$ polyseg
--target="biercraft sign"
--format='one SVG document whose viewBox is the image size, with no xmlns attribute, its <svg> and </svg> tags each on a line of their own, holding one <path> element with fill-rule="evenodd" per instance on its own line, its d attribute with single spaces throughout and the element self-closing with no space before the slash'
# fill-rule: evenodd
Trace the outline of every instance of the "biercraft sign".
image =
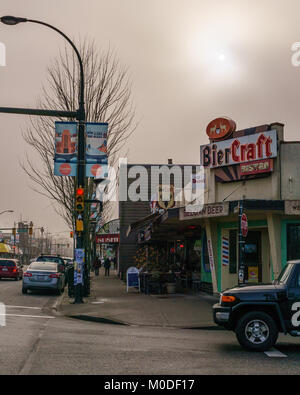
<svg viewBox="0 0 300 395">
<path fill-rule="evenodd" d="M 250 175 L 252 175 L 264 173 L 268 173 L 273 171 L 273 159 L 263 159 L 263 160 L 242 164 L 240 166 L 240 170 L 241 176 Z"/>
<path fill-rule="evenodd" d="M 179 212 L 179 220 L 187 220 L 201 218 L 207 218 L 214 217 L 227 216 L 229 213 L 229 202 L 225 202 L 221 203 L 207 204 L 204 205 L 202 210 L 197 212 L 193 212 L 185 211 L 185 208 L 181 208 Z"/>
<path fill-rule="evenodd" d="M 232 165 L 264 159 L 274 158 L 277 157 L 277 134 L 276 130 L 266 131 L 267 132 L 253 134 L 222 141 L 200 146 L 200 164 L 207 168 L 213 168 Z"/>
</svg>

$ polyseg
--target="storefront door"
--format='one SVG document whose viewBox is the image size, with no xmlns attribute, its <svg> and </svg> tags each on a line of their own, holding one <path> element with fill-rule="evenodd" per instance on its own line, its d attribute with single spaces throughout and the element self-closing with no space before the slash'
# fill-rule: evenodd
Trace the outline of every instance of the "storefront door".
<svg viewBox="0 0 300 395">
<path fill-rule="evenodd" d="M 260 231 L 249 231 L 247 236 L 245 240 L 244 251 L 244 260 L 246 267 L 246 278 L 248 281 L 248 283 L 257 283 L 262 282 L 262 264 L 261 243 L 261 239 L 262 239 Z"/>
</svg>

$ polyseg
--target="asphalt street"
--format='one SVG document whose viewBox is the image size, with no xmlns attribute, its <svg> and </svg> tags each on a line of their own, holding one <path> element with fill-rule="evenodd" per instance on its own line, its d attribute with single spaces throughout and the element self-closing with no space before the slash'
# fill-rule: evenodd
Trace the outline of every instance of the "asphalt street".
<svg viewBox="0 0 300 395">
<path fill-rule="evenodd" d="M 143 375 L 159 375 L 248 374 L 300 374 L 300 339 L 281 335 L 275 349 L 268 353 L 253 353 L 244 351 L 237 342 L 234 334 L 223 330 L 176 329 L 149 326 L 134 326 L 103 324 L 83 321 L 57 316 L 52 309 L 58 297 L 47 293 L 32 293 L 21 295 L 21 282 L 2 280 L 0 284 L 0 302 L 6 304 L 6 326 L 0 327 L 0 341 L 1 345 L 0 362 L 1 374 L 25 375 L 30 374 L 58 374 Z"/>
</svg>

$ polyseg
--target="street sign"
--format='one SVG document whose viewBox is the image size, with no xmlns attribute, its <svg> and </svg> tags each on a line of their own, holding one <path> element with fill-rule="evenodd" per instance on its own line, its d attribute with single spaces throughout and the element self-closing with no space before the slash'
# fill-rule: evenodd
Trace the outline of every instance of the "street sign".
<svg viewBox="0 0 300 395">
<path fill-rule="evenodd" d="M 248 221 L 247 217 L 245 213 L 243 213 L 241 217 L 241 230 L 243 237 L 247 237 L 248 231 Z"/>
<path fill-rule="evenodd" d="M 18 228 L 17 231 L 19 233 L 28 233 L 28 228 Z"/>
</svg>

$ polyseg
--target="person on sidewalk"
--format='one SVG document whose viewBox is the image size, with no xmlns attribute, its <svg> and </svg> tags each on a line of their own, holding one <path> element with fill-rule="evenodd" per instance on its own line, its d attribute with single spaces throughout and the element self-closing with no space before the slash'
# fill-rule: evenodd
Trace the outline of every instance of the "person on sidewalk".
<svg viewBox="0 0 300 395">
<path fill-rule="evenodd" d="M 99 274 L 99 271 L 101 267 L 101 261 L 99 257 L 97 256 L 96 255 L 94 262 L 94 271 L 96 276 L 100 275 Z"/>
<path fill-rule="evenodd" d="M 109 277 L 109 275 L 111 263 L 108 257 L 105 260 L 104 264 L 105 272 L 105 278 L 106 276 Z"/>
</svg>

